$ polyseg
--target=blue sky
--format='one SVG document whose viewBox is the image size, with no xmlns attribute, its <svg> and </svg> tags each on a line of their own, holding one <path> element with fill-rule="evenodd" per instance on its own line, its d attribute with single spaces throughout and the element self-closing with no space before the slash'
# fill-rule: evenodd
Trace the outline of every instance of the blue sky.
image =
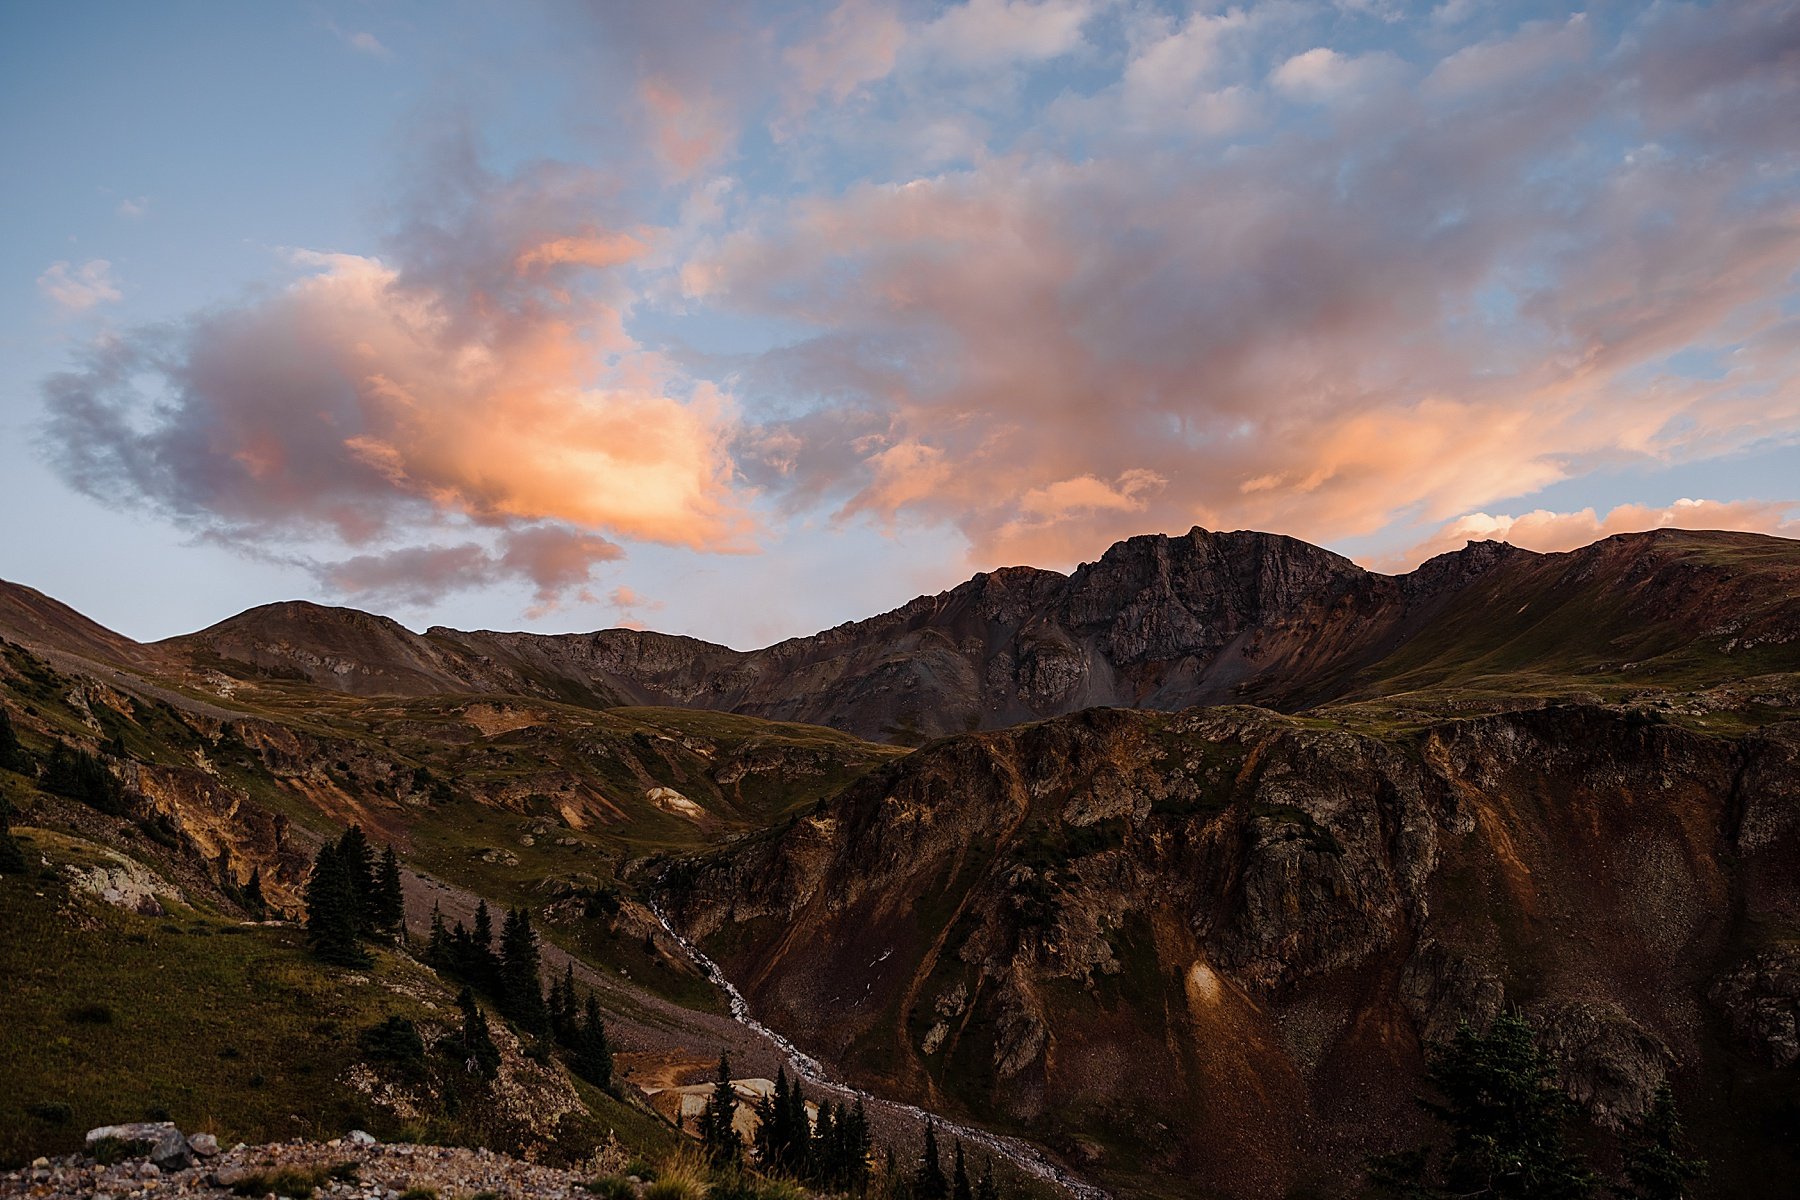
<svg viewBox="0 0 1800 1200">
<path fill-rule="evenodd" d="M 0 576 L 31 584 L 136 637 L 167 637 L 264 601 L 299 596 L 388 612 L 411 624 L 583 630 L 627 621 L 746 646 L 831 626 L 1016 561 L 1067 569 L 1130 533 L 1250 527 L 1293 533 L 1390 570 L 1482 535 L 1550 551 L 1658 523 L 1794 533 L 1800 512 L 1800 124 L 1800 4 L 1418 4 L 1287 0 L 1238 6 L 1102 0 L 975 0 L 951 5 L 853 0 L 812 5 L 615 4 L 11 5 L 0 11 L 0 151 L 8 165 L 0 275 Z"/>
</svg>

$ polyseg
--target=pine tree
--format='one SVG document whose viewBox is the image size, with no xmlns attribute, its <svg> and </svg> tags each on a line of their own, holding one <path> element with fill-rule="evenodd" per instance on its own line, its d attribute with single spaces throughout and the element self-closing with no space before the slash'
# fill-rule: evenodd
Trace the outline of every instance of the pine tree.
<svg viewBox="0 0 1800 1200">
<path fill-rule="evenodd" d="M 463 965 L 459 971 L 479 989 L 492 994 L 498 992 L 499 978 L 499 964 L 493 948 L 493 931 L 491 915 L 483 898 L 478 903 Z"/>
<path fill-rule="evenodd" d="M 926 1122 L 924 1144 L 919 1166 L 914 1177 L 914 1195 L 917 1200 L 949 1200 L 949 1183 L 942 1169 L 934 1123 L 929 1118 Z"/>
<path fill-rule="evenodd" d="M 365 936 L 375 933 L 376 893 L 375 865 L 368 840 L 359 826 L 351 825 L 340 838 L 337 845 L 337 852 L 354 898 L 354 917 L 358 933 Z"/>
<path fill-rule="evenodd" d="M 371 961 L 358 942 L 357 903 L 354 887 L 337 847 L 327 843 L 317 854 L 305 893 L 306 927 L 312 950 L 322 961 L 354 968 L 367 968 Z"/>
<path fill-rule="evenodd" d="M 545 1002 L 541 984 L 540 957 L 535 933 L 531 928 L 528 909 L 512 908 L 504 919 L 501 937 L 500 980 L 501 1009 L 525 1031 L 547 1042 L 551 1033 L 548 1007 Z"/>
<path fill-rule="evenodd" d="M 0 770 L 8 770 L 28 775 L 35 774 L 36 764 L 32 757 L 19 740 L 9 715 L 4 707 L 0 707 Z"/>
<path fill-rule="evenodd" d="M 254 867 L 242 891 L 242 901 L 247 912 L 259 919 L 267 915 L 267 902 L 262 889 L 260 874 L 260 867 Z"/>
<path fill-rule="evenodd" d="M 576 1040 L 575 1053 L 572 1066 L 578 1076 L 605 1090 L 611 1086 L 613 1069 L 612 1052 L 597 1000 L 590 991 L 586 1001 L 585 1011 Z"/>
<path fill-rule="evenodd" d="M 464 1018 L 459 1049 L 465 1062 L 467 1072 L 490 1080 L 497 1075 L 501 1057 L 492 1039 L 488 1024 L 470 988 L 466 985 L 459 994 L 457 1002 Z"/>
<path fill-rule="evenodd" d="M 551 1007 L 554 1033 L 557 1042 L 572 1046 L 581 1035 L 581 1013 L 578 1007 L 571 960 L 565 963 L 565 971 L 559 983 L 553 986 Z"/>
<path fill-rule="evenodd" d="M 399 937 L 403 933 L 405 916 L 402 877 L 394 850 L 390 844 L 385 849 L 376 873 L 371 910 L 371 924 L 375 932 L 385 936 Z"/>
<path fill-rule="evenodd" d="M 785 1141 L 784 1137 L 788 1105 L 788 1083 L 784 1065 L 779 1067 L 772 1094 L 758 1099 L 755 1106 L 758 1119 L 758 1125 L 752 1142 L 757 1163 L 764 1171 L 780 1170 Z"/>
<path fill-rule="evenodd" d="M 434 902 L 429 928 L 429 935 L 426 950 L 426 962 L 440 970 L 448 968 L 451 962 L 451 945 L 450 936 L 445 927 L 441 911 L 438 904 Z"/>
<path fill-rule="evenodd" d="M 966 1168 L 965 1156 L 963 1144 L 960 1139 L 956 1142 L 955 1149 L 951 1194 L 952 1200 L 973 1200 L 972 1190 Z"/>
<path fill-rule="evenodd" d="M 844 1182 L 847 1187 L 865 1190 L 869 1177 L 869 1158 L 871 1150 L 871 1141 L 867 1115 L 862 1099 L 859 1095 L 852 1106 L 845 1138 L 848 1172 Z"/>
<path fill-rule="evenodd" d="M 837 1149 L 837 1121 L 831 1100 L 827 1099 L 820 1102 L 817 1122 L 809 1140 L 809 1173 L 828 1188 L 836 1184 L 834 1153 Z"/>
<path fill-rule="evenodd" d="M 988 1156 L 985 1161 L 982 1173 L 975 1186 L 974 1195 L 976 1200 L 999 1200 L 999 1191 L 994 1179 L 992 1157 Z"/>
<path fill-rule="evenodd" d="M 1551 1069 L 1533 1043 L 1531 1026 L 1524 1016 L 1514 1011 L 1498 1017 L 1487 1035 L 1477 1035 L 1466 1025 L 1430 1059 L 1426 1077 L 1442 1100 L 1420 1100 L 1450 1135 L 1440 1168 L 1433 1172 L 1432 1151 L 1423 1148 L 1378 1158 L 1370 1163 L 1371 1182 L 1385 1194 L 1419 1200 L 1429 1197 L 1479 1195 L 1500 1200 L 1580 1200 L 1592 1193 L 1595 1181 L 1582 1160 L 1566 1146 L 1565 1127 L 1574 1105 L 1555 1085 Z"/>
<path fill-rule="evenodd" d="M 1684 1200 L 1691 1195 L 1690 1183 L 1705 1177 L 1708 1165 L 1704 1160 L 1687 1157 L 1688 1148 L 1672 1090 L 1666 1080 L 1658 1087 L 1648 1111 L 1628 1126 L 1620 1142 L 1626 1183 L 1615 1191 L 1624 1200 Z"/>
<path fill-rule="evenodd" d="M 709 1158 L 720 1164 L 734 1163 L 738 1159 L 741 1149 L 741 1140 L 735 1129 L 736 1095 L 731 1079 L 728 1055 L 721 1051 L 714 1088 L 700 1119 L 700 1131 L 702 1144 Z"/>
</svg>

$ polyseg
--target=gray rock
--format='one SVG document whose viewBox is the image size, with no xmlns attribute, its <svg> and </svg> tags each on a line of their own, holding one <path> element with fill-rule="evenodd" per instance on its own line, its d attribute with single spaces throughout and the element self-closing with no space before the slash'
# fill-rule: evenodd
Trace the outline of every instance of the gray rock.
<svg viewBox="0 0 1800 1200">
<path fill-rule="evenodd" d="M 190 1150 L 197 1156 L 201 1158 L 210 1158 L 216 1156 L 219 1152 L 219 1146 L 215 1136 L 209 1133 L 197 1133 L 189 1136 L 187 1140 Z"/>
<path fill-rule="evenodd" d="M 116 1143 L 128 1157 L 146 1157 L 161 1169 L 179 1169 L 192 1164 L 192 1155 L 185 1137 L 174 1124 L 167 1122 L 141 1122 L 99 1127 L 87 1132 L 85 1142 L 88 1152 L 95 1153 L 104 1143 Z"/>
<path fill-rule="evenodd" d="M 350 1131 L 345 1140 L 354 1145 L 367 1147 L 377 1145 L 377 1139 L 365 1131 L 359 1129 Z"/>
</svg>

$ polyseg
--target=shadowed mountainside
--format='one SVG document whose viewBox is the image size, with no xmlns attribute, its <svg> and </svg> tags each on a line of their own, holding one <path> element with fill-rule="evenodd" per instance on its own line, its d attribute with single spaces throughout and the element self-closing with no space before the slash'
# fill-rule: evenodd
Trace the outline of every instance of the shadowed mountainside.
<svg viewBox="0 0 1800 1200">
<path fill-rule="evenodd" d="M 1532 1017 L 1568 1091 L 1606 1128 L 1641 1114 L 1659 1081 L 1672 1079 L 1714 1164 L 1721 1195 L 1767 1195 L 1784 1162 L 1779 1096 L 1791 1085 L 1800 865 L 1800 724 L 1735 736 L 1701 733 L 1631 711 L 1564 705 L 1446 721 L 1375 736 L 1250 708 L 1090 712 L 1017 729 L 943 739 L 864 778 L 796 824 L 667 875 L 674 910 L 772 1025 L 848 1072 L 928 1105 L 1031 1132 L 1125 1195 L 1352 1195 L 1365 1157 L 1422 1133 L 1414 1095 L 1426 1046 L 1518 1004 Z"/>
</svg>

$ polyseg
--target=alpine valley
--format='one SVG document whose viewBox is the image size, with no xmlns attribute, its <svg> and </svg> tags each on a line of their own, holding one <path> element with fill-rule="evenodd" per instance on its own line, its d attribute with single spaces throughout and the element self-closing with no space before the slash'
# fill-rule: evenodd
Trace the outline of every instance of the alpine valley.
<svg viewBox="0 0 1800 1200">
<path fill-rule="evenodd" d="M 866 1112 L 876 1158 L 916 1159 L 923 1120 L 1013 1195 L 1331 1197 L 1367 1194 L 1371 1162 L 1439 1138 L 1429 1099 L 1447 1048 L 1521 1021 L 1568 1109 L 1566 1135 L 1600 1179 L 1612 1179 L 1667 1083 L 1711 1196 L 1789 1196 L 1800 1156 L 1800 542 L 1745 533 L 1654 531 L 1550 555 L 1483 541 L 1391 577 L 1287 536 L 1198 530 L 1125 540 L 1071 574 L 1009 567 L 866 620 L 745 653 L 686 637 L 619 629 L 558 635 L 408 628 L 378 615 L 293 601 L 256 608 L 193 634 L 140 645 L 21 584 L 0 583 L 0 777 L 13 864 L 0 879 L 0 1170 L 81 1149 L 87 1128 L 142 1119 L 213 1131 L 220 1143 L 331 1139 L 355 1127 L 387 1139 L 472 1146 L 611 1173 L 686 1145 L 723 1050 L 750 1126 L 767 1079 L 803 1077 L 808 1100 Z M 466 1036 L 462 983 L 438 947 L 480 907 L 535 930 L 553 1000 L 571 980 L 603 1013 L 615 1065 L 605 1087 L 492 1004 L 493 1080 L 399 1044 Z M 352 826 L 397 857 L 406 935 L 368 946 L 363 965 L 323 965 L 299 923 L 314 872 Z"/>
</svg>

